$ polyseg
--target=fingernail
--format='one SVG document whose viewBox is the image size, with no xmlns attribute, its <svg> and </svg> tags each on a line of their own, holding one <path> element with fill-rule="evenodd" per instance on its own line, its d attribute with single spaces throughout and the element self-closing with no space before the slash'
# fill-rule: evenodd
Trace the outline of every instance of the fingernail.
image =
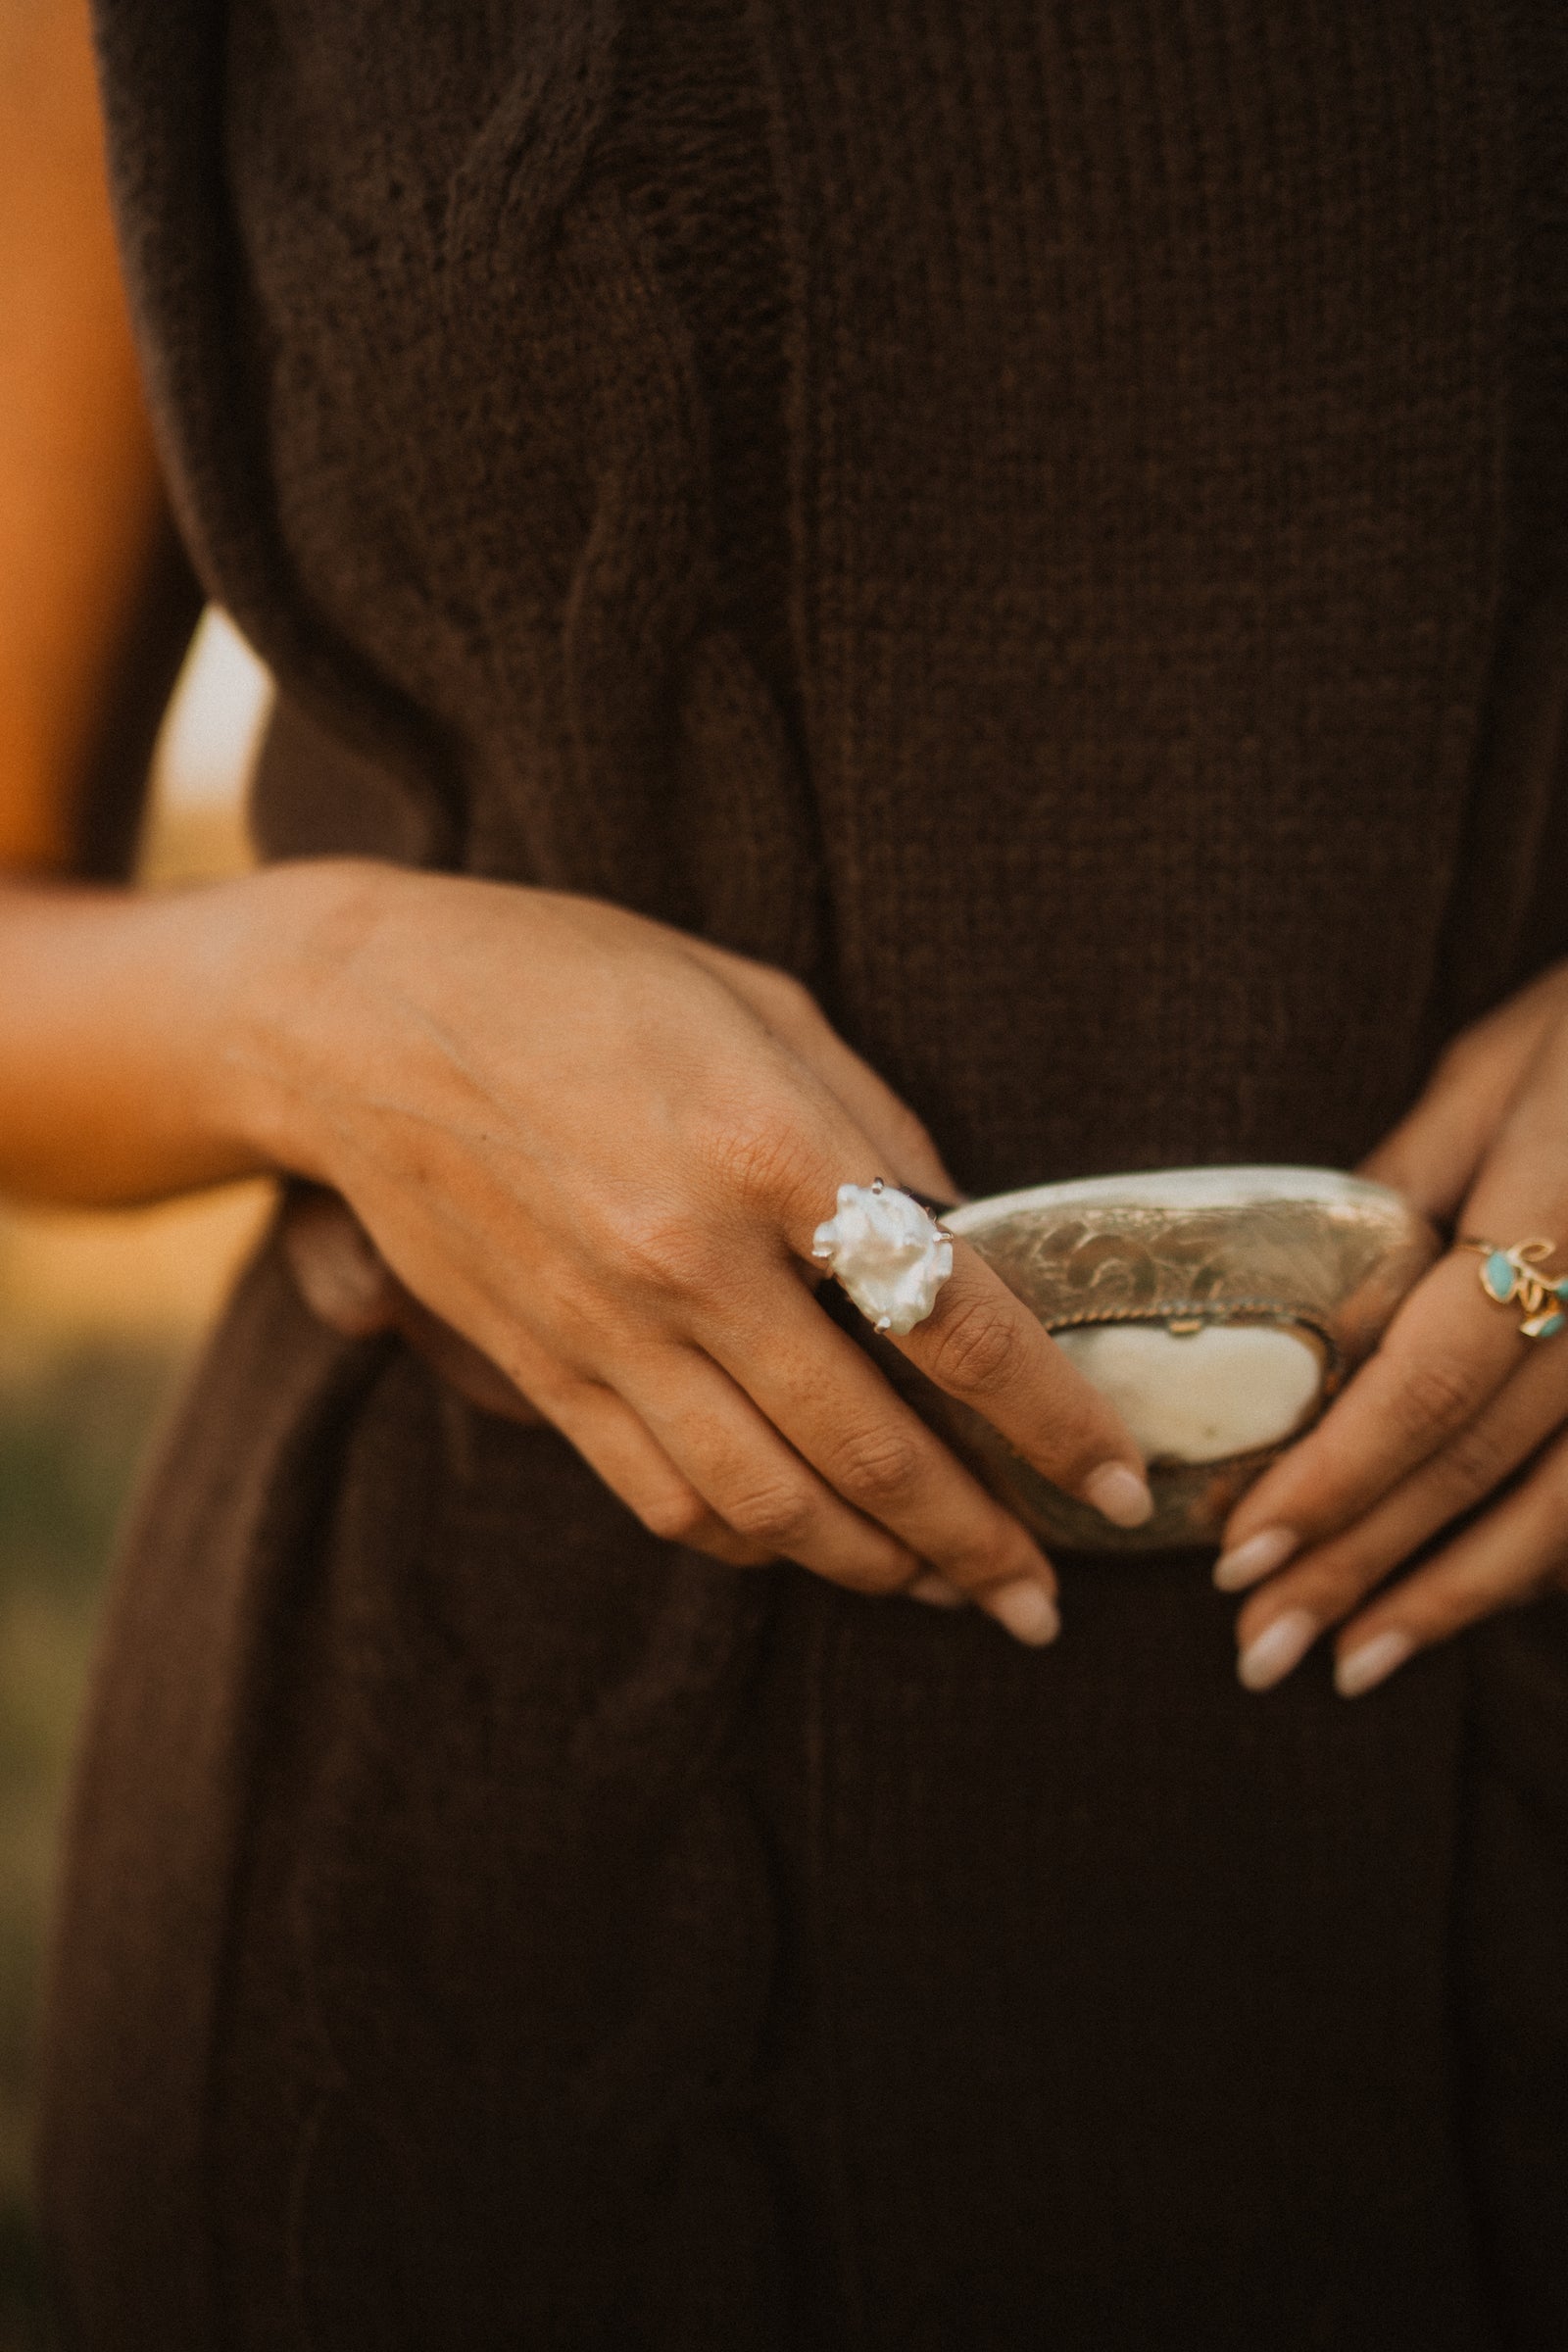
<svg viewBox="0 0 1568 2352">
<path fill-rule="evenodd" d="M 930 1606 L 952 1610 L 965 1606 L 966 1596 L 938 1573 L 928 1571 L 916 1578 L 906 1590 L 906 1597 Z"/>
<path fill-rule="evenodd" d="M 1146 1479 L 1126 1465 L 1120 1462 L 1103 1465 L 1091 1474 L 1084 1484 L 1083 1494 L 1096 1510 L 1114 1525 L 1130 1529 L 1145 1524 L 1153 1513 L 1153 1500 Z"/>
<path fill-rule="evenodd" d="M 1055 1603 L 1041 1586 L 1031 1580 L 1021 1579 L 990 1590 L 981 1596 L 983 1606 L 1017 1640 L 1031 1646 L 1043 1646 L 1054 1641 L 1059 1632 L 1059 1616 Z"/>
<path fill-rule="evenodd" d="M 1377 1636 L 1342 1656 L 1336 1664 L 1334 1679 L 1337 1691 L 1342 1697 L 1352 1698 L 1369 1690 L 1387 1679 L 1410 1658 L 1416 1645 L 1409 1636 L 1396 1629 Z"/>
<path fill-rule="evenodd" d="M 1223 1591 L 1232 1592 L 1251 1586 L 1277 1569 L 1299 1547 L 1300 1539 L 1295 1530 L 1271 1526 L 1219 1556 L 1212 1573 L 1214 1585 Z"/>
<path fill-rule="evenodd" d="M 1320 1632 L 1318 1621 L 1305 1610 L 1291 1609 L 1275 1620 L 1241 1652 L 1236 1670 L 1243 1687 L 1255 1691 L 1268 1690 L 1286 1677 L 1298 1665 Z"/>
</svg>

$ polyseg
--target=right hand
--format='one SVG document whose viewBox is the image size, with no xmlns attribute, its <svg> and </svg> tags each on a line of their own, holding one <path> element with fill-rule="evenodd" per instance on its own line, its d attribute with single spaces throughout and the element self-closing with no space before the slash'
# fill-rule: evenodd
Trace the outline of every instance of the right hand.
<svg viewBox="0 0 1568 2352">
<path fill-rule="evenodd" d="M 608 905 L 541 891 L 343 861 L 257 878 L 316 895 L 294 990 L 254 991 L 242 1062 L 251 1124 L 275 1159 L 344 1196 L 402 1291 L 558 1428 L 654 1533 L 740 1564 L 784 1556 L 858 1592 L 975 1600 L 1025 1642 L 1055 1633 L 1054 1577 L 1027 1533 L 971 1476 L 815 1303 L 811 1237 L 844 1181 L 889 1180 L 940 1198 L 956 1191 L 912 1113 L 832 1031 L 807 991 L 787 976 Z M 1053 1481 L 1127 1525 L 1148 1514 L 1142 1462 L 1126 1428 L 983 1261 L 961 1242 L 932 1316 L 897 1344 L 937 1385 L 981 1412 Z"/>
</svg>

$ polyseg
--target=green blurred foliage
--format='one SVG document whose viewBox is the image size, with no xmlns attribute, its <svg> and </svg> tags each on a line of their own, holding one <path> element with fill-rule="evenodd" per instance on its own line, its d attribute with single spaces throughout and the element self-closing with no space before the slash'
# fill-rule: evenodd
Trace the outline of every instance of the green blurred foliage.
<svg viewBox="0 0 1568 2352">
<path fill-rule="evenodd" d="M 89 1669 L 95 1620 L 117 1526 L 141 1462 L 183 1366 L 174 1350 L 99 1344 L 32 1361 L 0 1374 L 0 2352 L 42 2352 L 50 2343 L 30 2203 L 29 2170 L 36 2082 L 37 2019 L 59 1823 L 75 1731 Z"/>
</svg>

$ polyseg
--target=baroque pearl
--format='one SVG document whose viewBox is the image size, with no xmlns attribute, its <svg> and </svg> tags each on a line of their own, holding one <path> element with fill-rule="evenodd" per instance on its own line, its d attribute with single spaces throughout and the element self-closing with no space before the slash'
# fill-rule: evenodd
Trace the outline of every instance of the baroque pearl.
<svg viewBox="0 0 1568 2352">
<path fill-rule="evenodd" d="M 906 1194 L 878 1184 L 868 1188 L 849 1183 L 838 1187 L 836 1214 L 815 1228 L 812 1255 L 826 1262 L 856 1306 L 879 1330 L 903 1336 L 929 1316 L 941 1286 L 953 1272 L 953 1247 L 924 1209 Z"/>
</svg>

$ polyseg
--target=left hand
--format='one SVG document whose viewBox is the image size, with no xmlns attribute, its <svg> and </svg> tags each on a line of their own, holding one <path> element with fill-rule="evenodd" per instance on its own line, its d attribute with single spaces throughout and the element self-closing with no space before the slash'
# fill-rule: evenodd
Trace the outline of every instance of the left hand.
<svg viewBox="0 0 1568 2352">
<path fill-rule="evenodd" d="M 302 1298 L 318 1320 L 348 1339 L 365 1339 L 396 1332 L 470 1403 L 527 1427 L 544 1427 L 544 1418 L 496 1365 L 450 1325 L 430 1312 L 396 1277 L 347 1202 L 331 1190 L 297 1180 L 288 1186 L 281 1214 L 280 1237 L 284 1255 Z"/>
<path fill-rule="evenodd" d="M 1314 1431 L 1271 1467 L 1232 1514 L 1214 1580 L 1225 1591 L 1252 1590 L 1238 1618 L 1239 1673 L 1247 1687 L 1263 1690 L 1285 1678 L 1322 1634 L 1335 1627 L 1336 1686 L 1346 1697 L 1373 1689 L 1419 1650 L 1485 1616 L 1568 1585 L 1568 1330 L 1537 1341 L 1521 1336 L 1522 1308 L 1494 1304 L 1480 1287 L 1478 1254 L 1450 1250 L 1405 1299 L 1380 1345 Z M 1423 1097 L 1359 1171 L 1399 1191 L 1439 1224 L 1508 1247 L 1536 1235 L 1555 1238 L 1546 1276 L 1568 1275 L 1568 964 L 1557 966 L 1459 1037 L 1443 1057 Z M 1395 1576 L 1419 1551 L 1420 1565 Z"/>
</svg>

